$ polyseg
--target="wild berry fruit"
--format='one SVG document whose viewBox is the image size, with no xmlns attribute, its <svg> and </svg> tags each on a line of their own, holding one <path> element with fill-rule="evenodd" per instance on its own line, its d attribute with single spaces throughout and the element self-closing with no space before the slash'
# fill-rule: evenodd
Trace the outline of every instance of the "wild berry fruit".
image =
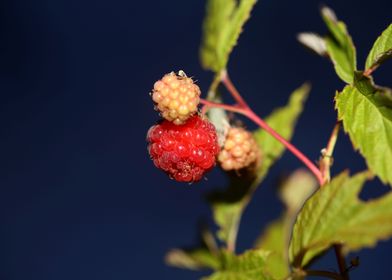
<svg viewBox="0 0 392 280">
<path fill-rule="evenodd" d="M 164 120 L 150 128 L 147 134 L 148 150 L 153 161 L 156 166 L 164 171 L 172 178 L 181 182 L 192 182 L 199 181 L 207 171 L 211 170 L 215 165 L 216 157 L 219 152 L 219 147 L 215 127 L 207 120 L 202 118 L 198 115 L 194 115 L 181 125 L 176 125 L 171 122 Z"/>
<path fill-rule="evenodd" d="M 191 78 L 187 77 L 183 71 L 181 71 L 177 74 L 172 72 L 166 75 L 154 84 L 154 88 L 152 92 L 152 98 L 156 105 L 155 107 L 161 114 L 163 118 L 174 123 L 174 124 L 178 125 L 182 124 L 197 111 L 197 107 L 200 100 L 200 88 L 195 84 Z"/>
<path fill-rule="evenodd" d="M 218 160 L 222 168 L 227 171 L 234 170 L 238 170 L 249 166 L 253 164 L 257 163 L 260 158 L 261 153 L 259 148 L 252 134 L 248 131 L 243 128 L 237 127 L 231 127 L 228 131 L 224 145 L 219 155 L 218 156 Z"/>
</svg>

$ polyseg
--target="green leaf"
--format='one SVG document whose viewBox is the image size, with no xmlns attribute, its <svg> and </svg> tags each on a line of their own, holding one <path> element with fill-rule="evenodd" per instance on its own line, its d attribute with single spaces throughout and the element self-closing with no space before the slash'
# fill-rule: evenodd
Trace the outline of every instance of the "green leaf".
<svg viewBox="0 0 392 280">
<path fill-rule="evenodd" d="M 249 17 L 256 0 L 208 0 L 207 5 L 207 11 L 203 26 L 203 37 L 200 52 L 201 63 L 204 68 L 211 70 L 217 73 L 225 69 L 231 52 L 237 41 L 242 30 L 243 26 Z"/>
<path fill-rule="evenodd" d="M 288 221 L 286 216 L 282 216 L 282 217 L 270 223 L 264 231 L 262 236 L 256 241 L 256 248 L 261 248 L 261 249 L 270 251 L 271 253 L 268 259 L 268 265 L 267 270 L 274 278 L 279 279 L 284 279 L 290 272 L 288 263 L 286 255 L 287 249 L 287 239 L 289 235 L 288 229 L 290 228 L 287 223 Z"/>
<path fill-rule="evenodd" d="M 335 99 L 336 103 L 335 105 L 338 112 L 338 119 L 343 121 L 344 130 L 348 133 L 355 149 L 358 149 L 365 158 L 368 166 L 383 182 L 392 185 L 392 92 L 387 89 L 374 86 L 370 79 L 356 74 L 355 86 L 346 86 L 341 93 L 337 93 Z"/>
<path fill-rule="evenodd" d="M 298 216 L 293 229 L 293 233 L 290 245 L 290 260 L 295 267 L 304 267 L 315 257 L 327 249 L 334 244 L 342 244 L 345 252 L 361 249 L 365 247 L 373 247 L 378 241 L 389 239 L 392 235 L 392 191 L 380 198 L 365 202 L 359 200 L 358 196 L 365 182 L 369 177 L 369 172 L 362 172 L 350 178 L 348 172 L 343 172 L 335 178 L 328 184 L 318 190 L 305 204 Z"/>
<path fill-rule="evenodd" d="M 217 236 L 229 246 L 233 246 L 237 237 L 238 229 L 242 214 L 250 200 L 253 193 L 264 178 L 272 164 L 283 154 L 285 147 L 262 129 L 255 131 L 254 135 L 262 151 L 262 160 L 256 171 L 251 174 L 243 174 L 240 177 L 236 174 L 232 174 L 229 187 L 223 191 L 213 193 L 209 198 L 212 205 L 213 211 L 214 219 L 219 228 Z M 305 84 L 293 92 L 287 105 L 274 111 L 270 116 L 265 119 L 267 123 L 285 138 L 289 140 L 292 136 L 296 121 L 303 109 L 303 104 L 311 87 L 307 84 Z"/>
<path fill-rule="evenodd" d="M 288 179 L 286 179 L 280 187 L 280 194 L 282 201 L 286 204 L 286 209 L 281 217 L 268 225 L 256 242 L 256 248 L 260 248 L 271 252 L 271 253 L 268 259 L 268 271 L 275 279 L 285 279 L 289 274 L 288 248 L 291 234 L 291 229 L 298 212 L 307 198 L 314 192 L 317 186 L 317 182 L 310 172 L 300 169 L 291 174 Z"/>
<path fill-rule="evenodd" d="M 367 58 L 366 63 L 366 69 L 374 68 L 377 67 L 383 62 L 387 59 L 392 57 L 392 25 L 391 23 L 383 33 L 377 39 L 374 44 Z"/>
<path fill-rule="evenodd" d="M 250 250 L 239 256 L 237 256 L 230 254 L 226 254 L 225 263 L 225 267 L 222 269 L 214 273 L 210 276 L 202 278 L 204 280 L 272 280 L 273 278 L 266 273 L 265 270 L 266 263 L 269 253 L 265 251 L 259 250 Z"/>
<path fill-rule="evenodd" d="M 205 69 L 209 69 L 217 72 L 220 70 L 218 66 L 219 65 L 218 61 L 217 46 L 219 42 L 222 32 L 226 25 L 229 21 L 234 9 L 236 4 L 236 0 L 208 0 L 206 8 L 206 15 L 203 24 L 203 35 L 200 53 L 201 64 Z"/>
<path fill-rule="evenodd" d="M 208 268 L 216 270 L 220 267 L 220 263 L 217 257 L 212 255 L 210 251 L 206 248 L 195 248 L 197 249 L 188 250 L 178 249 L 174 249 L 168 252 L 165 257 L 165 261 L 168 265 L 180 268 L 188 269 L 193 270 L 208 269 Z"/>
<path fill-rule="evenodd" d="M 334 13 L 331 9 L 327 7 L 323 7 L 321 10 L 322 17 L 327 26 L 329 30 L 331 35 L 326 37 L 325 40 L 327 51 L 334 65 L 336 73 L 341 79 L 347 83 L 352 84 L 354 76 L 354 72 L 356 69 L 356 51 L 352 39 L 347 30 L 346 25 L 342 21 L 338 21 Z"/>
<path fill-rule="evenodd" d="M 363 95 L 368 96 L 373 98 L 374 102 L 378 104 L 383 107 L 387 107 L 392 109 L 392 89 L 386 87 L 382 87 L 375 84 L 373 78 L 366 76 L 360 71 L 356 71 L 355 74 L 354 85 Z"/>
</svg>

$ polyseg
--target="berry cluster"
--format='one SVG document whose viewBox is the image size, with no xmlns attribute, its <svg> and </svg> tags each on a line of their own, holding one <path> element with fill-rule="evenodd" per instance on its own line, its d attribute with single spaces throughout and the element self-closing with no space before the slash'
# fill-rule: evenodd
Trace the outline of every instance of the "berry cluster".
<svg viewBox="0 0 392 280">
<path fill-rule="evenodd" d="M 219 147 L 215 128 L 208 120 L 203 118 L 197 114 L 197 107 L 199 103 L 200 89 L 196 84 L 181 71 L 177 74 L 171 72 L 155 83 L 152 93 L 152 97 L 156 108 L 164 119 L 157 124 L 150 128 L 147 134 L 148 150 L 152 160 L 157 167 L 165 172 L 172 178 L 181 182 L 196 182 L 203 178 L 204 174 L 210 170 L 215 166 L 216 158 L 219 152 Z"/>
<path fill-rule="evenodd" d="M 151 96 L 157 110 L 163 119 L 149 129 L 147 134 L 148 150 L 151 158 L 156 166 L 178 182 L 195 182 L 201 180 L 205 174 L 215 166 L 217 159 L 223 169 L 227 171 L 245 168 L 257 162 L 260 156 L 260 151 L 251 133 L 241 128 L 230 128 L 221 152 L 218 142 L 217 134 L 214 126 L 205 117 L 198 114 L 198 106 L 200 99 L 200 88 L 181 71 L 177 74 L 172 72 L 163 76 L 163 78 L 155 83 Z"/>
</svg>

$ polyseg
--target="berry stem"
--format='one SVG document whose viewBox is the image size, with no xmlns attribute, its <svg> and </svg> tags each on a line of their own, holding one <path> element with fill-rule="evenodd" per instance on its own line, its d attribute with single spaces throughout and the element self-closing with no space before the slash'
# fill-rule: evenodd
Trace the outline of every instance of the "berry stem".
<svg viewBox="0 0 392 280">
<path fill-rule="evenodd" d="M 213 107 L 225 109 L 225 110 L 241 114 L 247 117 L 251 120 L 258 125 L 272 136 L 281 143 L 301 161 L 305 164 L 310 171 L 314 174 L 318 181 L 321 186 L 324 181 L 322 175 L 320 171 L 315 164 L 310 161 L 304 154 L 293 145 L 285 139 L 278 133 L 273 129 L 263 120 L 258 116 L 248 107 L 243 108 L 242 106 L 238 105 L 230 105 L 208 101 L 201 98 L 201 103 L 209 107 Z"/>
<path fill-rule="evenodd" d="M 231 105 L 209 101 L 204 99 L 200 99 L 200 103 L 204 105 L 202 109 L 202 111 L 206 112 L 209 108 L 221 108 L 227 111 L 233 112 L 245 115 L 246 113 L 246 109 L 244 109 L 237 105 Z"/>
<path fill-rule="evenodd" d="M 226 69 L 222 73 L 221 80 L 222 82 L 235 100 L 238 104 L 239 105 L 244 108 L 249 108 L 248 104 L 246 102 L 242 97 L 239 92 L 234 85 L 231 80 Z"/>
<path fill-rule="evenodd" d="M 263 120 L 259 117 L 251 110 L 247 111 L 246 112 L 246 116 L 257 124 L 277 140 L 281 143 L 295 156 L 301 161 L 302 161 L 309 170 L 314 174 L 318 181 L 320 185 L 322 185 L 324 180 L 320 171 L 316 165 L 307 157 L 299 150 L 293 145 L 285 139 L 278 133 L 273 129 Z"/>
</svg>

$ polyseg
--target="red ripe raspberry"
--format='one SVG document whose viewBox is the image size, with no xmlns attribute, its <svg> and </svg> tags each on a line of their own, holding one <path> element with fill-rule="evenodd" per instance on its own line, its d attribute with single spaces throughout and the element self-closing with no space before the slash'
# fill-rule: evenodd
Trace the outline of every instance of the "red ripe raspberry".
<svg viewBox="0 0 392 280">
<path fill-rule="evenodd" d="M 149 153 L 156 166 L 164 171 L 172 178 L 180 182 L 192 182 L 199 181 L 207 171 L 211 170 L 215 164 L 216 157 L 219 152 L 219 147 L 215 128 L 208 120 L 204 119 L 197 115 L 190 117 L 183 125 L 176 125 L 169 121 L 165 120 L 150 128 L 147 134 L 148 148 Z"/>
</svg>

